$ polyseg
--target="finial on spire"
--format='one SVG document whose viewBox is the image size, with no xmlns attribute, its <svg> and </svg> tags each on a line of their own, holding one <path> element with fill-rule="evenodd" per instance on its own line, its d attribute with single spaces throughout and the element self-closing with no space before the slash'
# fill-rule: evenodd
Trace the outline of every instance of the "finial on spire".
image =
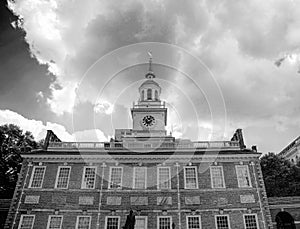
<svg viewBox="0 0 300 229">
<path fill-rule="evenodd" d="M 148 51 L 149 61 L 149 68 L 148 73 L 144 76 L 148 79 L 152 79 L 155 78 L 155 75 L 152 70 L 152 52 L 150 51 Z"/>
<path fill-rule="evenodd" d="M 152 72 L 152 52 L 150 51 L 148 51 L 149 59 L 149 72 Z"/>
</svg>

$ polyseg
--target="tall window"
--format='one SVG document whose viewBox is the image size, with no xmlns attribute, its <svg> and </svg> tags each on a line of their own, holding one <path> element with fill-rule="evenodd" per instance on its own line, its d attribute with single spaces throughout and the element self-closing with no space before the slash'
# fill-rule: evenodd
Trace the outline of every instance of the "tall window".
<svg viewBox="0 0 300 229">
<path fill-rule="evenodd" d="M 144 95 L 145 97 L 144 93 L 145 95 L 144 90 L 142 90 L 141 95 L 141 100 L 144 101 L 145 99 L 145 98 Z"/>
<path fill-rule="evenodd" d="M 63 218 L 63 216 L 55 215 L 50 215 L 48 219 L 48 222 L 47 229 L 61 229 Z"/>
<path fill-rule="evenodd" d="M 158 92 L 159 91 L 155 90 L 155 99 L 157 102 L 158 98 Z"/>
<path fill-rule="evenodd" d="M 159 216 L 158 219 L 158 229 L 171 229 L 172 219 L 170 216 Z"/>
<path fill-rule="evenodd" d="M 89 167 L 84 167 L 83 177 L 82 182 L 81 188 L 86 189 L 93 189 L 95 188 L 96 172 L 96 167 L 94 166 L 87 166 Z"/>
<path fill-rule="evenodd" d="M 198 183 L 197 172 L 196 167 L 185 167 L 184 170 L 185 184 L 185 188 L 188 189 L 197 189 L 198 187 Z"/>
<path fill-rule="evenodd" d="M 135 229 L 147 229 L 147 217 L 145 216 L 136 216 Z"/>
<path fill-rule="evenodd" d="M 33 227 L 35 216 L 33 215 L 21 215 L 20 221 L 18 229 L 32 229 Z"/>
<path fill-rule="evenodd" d="M 158 189 L 169 189 L 171 188 L 171 184 L 170 180 L 171 182 L 170 171 L 170 167 L 158 167 Z"/>
<path fill-rule="evenodd" d="M 106 217 L 106 224 L 105 228 L 108 229 L 119 229 L 120 218 L 118 216 L 114 217 L 113 216 L 110 216 Z"/>
<path fill-rule="evenodd" d="M 216 217 L 215 215 L 216 228 L 219 229 L 230 229 L 229 223 L 229 219 L 228 215 L 217 215 Z"/>
<path fill-rule="evenodd" d="M 110 170 L 110 177 L 109 188 L 113 189 L 117 189 L 121 188 L 122 184 L 122 171 L 123 171 L 122 167 L 111 167 Z"/>
<path fill-rule="evenodd" d="M 134 175 L 133 188 L 138 189 L 145 189 L 146 187 L 146 167 L 134 167 Z"/>
<path fill-rule="evenodd" d="M 147 89 L 147 100 L 151 100 L 152 98 L 152 90 L 151 89 Z"/>
<path fill-rule="evenodd" d="M 251 182 L 249 172 L 248 165 L 236 165 L 236 171 L 238 183 L 238 186 L 243 188 L 244 187 L 251 187 Z"/>
<path fill-rule="evenodd" d="M 211 166 L 210 169 L 211 176 L 211 180 L 212 188 L 225 188 L 224 176 L 223 171 L 223 167 L 221 166 Z"/>
<path fill-rule="evenodd" d="M 32 188 L 41 188 L 42 186 L 43 181 L 44 177 L 44 175 L 46 167 L 44 166 L 35 166 L 34 165 L 32 174 L 29 187 Z"/>
<path fill-rule="evenodd" d="M 200 216 L 187 216 L 187 229 L 201 229 L 201 225 Z"/>
<path fill-rule="evenodd" d="M 91 220 L 91 216 L 77 216 L 76 227 L 76 229 L 90 229 Z"/>
<path fill-rule="evenodd" d="M 58 168 L 57 175 L 56 179 L 55 188 L 64 189 L 68 188 L 68 186 L 70 174 L 71 167 L 69 166 L 59 166 Z"/>
<path fill-rule="evenodd" d="M 255 214 L 245 214 L 244 217 L 244 221 L 245 229 L 258 229 L 257 215 Z"/>
</svg>

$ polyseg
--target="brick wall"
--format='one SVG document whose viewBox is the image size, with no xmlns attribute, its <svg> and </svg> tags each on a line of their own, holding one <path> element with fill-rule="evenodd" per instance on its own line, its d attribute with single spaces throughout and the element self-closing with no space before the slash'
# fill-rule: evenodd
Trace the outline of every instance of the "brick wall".
<svg viewBox="0 0 300 229">
<path fill-rule="evenodd" d="M 54 214 L 55 210 L 59 210 L 58 214 L 64 214 L 63 224 L 63 228 L 74 228 L 76 220 L 76 216 L 84 214 L 92 216 L 92 228 L 96 228 L 99 213 L 100 228 L 104 228 L 106 216 L 116 215 L 121 217 L 121 225 L 124 225 L 128 212 L 131 208 L 135 210 L 135 214 L 148 216 L 148 228 L 157 228 L 157 216 L 171 216 L 174 223 L 178 226 L 180 225 L 178 211 L 180 212 L 181 224 L 181 228 L 186 228 L 186 215 L 201 215 L 202 228 L 215 228 L 215 220 L 214 216 L 218 214 L 228 214 L 230 220 L 231 228 L 240 229 L 243 224 L 243 214 L 250 213 L 256 213 L 260 224 L 260 228 L 264 228 L 262 221 L 263 217 L 260 210 L 259 197 L 261 189 L 256 189 L 260 184 L 255 182 L 255 175 L 251 167 L 250 162 L 245 161 L 244 164 L 249 165 L 252 187 L 248 188 L 238 188 L 238 184 L 235 169 L 239 162 L 218 162 L 218 164 L 223 166 L 225 184 L 227 188 L 221 189 L 212 189 L 210 176 L 209 163 L 193 163 L 192 165 L 198 167 L 198 189 L 192 190 L 184 189 L 184 179 L 183 164 L 180 164 L 179 171 L 179 193 L 177 189 L 177 168 L 174 163 L 163 165 L 171 167 L 171 190 L 159 191 L 156 186 L 157 182 L 157 166 L 163 162 L 141 164 L 147 168 L 147 190 L 132 190 L 133 176 L 133 166 L 140 166 L 136 163 L 124 164 L 117 165 L 123 167 L 123 186 L 122 190 L 112 190 L 108 189 L 109 172 L 111 166 L 116 166 L 116 164 L 108 163 L 103 167 L 102 163 L 92 164 L 97 167 L 97 175 L 95 189 L 89 190 L 81 189 L 81 185 L 83 173 L 84 163 L 69 163 L 66 165 L 71 166 L 71 172 L 68 189 L 62 190 L 54 189 L 58 166 L 64 165 L 64 163 L 42 163 L 46 168 L 45 177 L 42 189 L 36 189 L 28 188 L 29 180 L 33 168 L 24 164 L 20 177 L 21 184 L 24 176 L 26 168 L 28 168 L 29 173 L 21 199 L 21 203 L 14 228 L 17 228 L 21 214 L 30 212 L 36 215 L 34 228 L 45 228 L 48 220 L 48 216 Z M 10 228 L 16 207 L 16 203 L 14 203 L 10 213 L 10 218 L 7 222 L 7 228 Z M 38 203 L 24 203 L 26 196 L 32 196 L 30 198 L 34 200 L 38 198 Z M 158 198 L 169 197 L 166 204 L 158 205 Z M 103 168 L 104 170 L 103 186 L 101 190 Z M 244 196 L 245 203 L 241 203 L 241 195 Z M 85 204 L 79 202 L 80 199 L 89 202 Z M 16 190 L 16 193 L 20 193 L 20 184 Z M 178 195 L 180 198 L 180 207 L 178 203 Z M 34 166 L 39 163 L 33 163 Z M 115 201 L 113 204 L 109 201 Z M 21 196 L 17 195 L 16 199 Z"/>
</svg>

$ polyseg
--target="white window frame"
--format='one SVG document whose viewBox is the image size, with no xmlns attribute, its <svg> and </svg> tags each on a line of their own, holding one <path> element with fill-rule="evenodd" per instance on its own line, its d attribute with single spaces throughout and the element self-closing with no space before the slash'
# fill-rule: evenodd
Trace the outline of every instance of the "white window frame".
<svg viewBox="0 0 300 229">
<path fill-rule="evenodd" d="M 56 178 L 55 184 L 55 188 L 58 189 L 68 189 L 69 182 L 70 178 L 71 170 L 71 166 L 58 166 Z M 66 187 L 57 187 L 58 183 L 58 179 L 60 172 L 61 168 L 62 169 L 64 168 L 68 168 L 69 170 L 68 178 L 67 179 L 67 183 Z"/>
<path fill-rule="evenodd" d="M 252 187 L 251 176 L 250 177 L 249 166 L 247 165 L 236 165 L 235 167 L 236 171 L 236 175 L 238 183 L 238 187 L 241 188 L 248 188 Z M 240 181 L 238 175 L 238 169 L 240 168 L 246 168 L 247 172 L 247 175 L 249 179 L 249 186 L 241 186 Z"/>
<path fill-rule="evenodd" d="M 228 229 L 231 229 L 230 220 L 230 218 L 228 214 L 224 214 L 222 215 L 215 215 L 215 223 L 216 229 L 220 229 L 218 227 L 217 221 L 217 217 L 225 217 L 223 216 L 227 217 L 228 227 Z"/>
<path fill-rule="evenodd" d="M 134 167 L 133 176 L 133 189 L 146 189 L 147 187 L 147 167 Z M 144 182 L 144 186 L 145 187 L 141 188 L 136 187 L 136 169 L 139 169 L 142 168 L 145 170 Z"/>
<path fill-rule="evenodd" d="M 157 229 L 160 229 L 159 220 L 162 218 L 170 218 L 170 229 L 172 228 L 172 216 L 158 216 L 157 219 Z"/>
<path fill-rule="evenodd" d="M 108 188 L 111 189 L 122 189 L 123 179 L 123 167 L 117 166 L 113 166 L 111 167 L 110 168 L 109 181 Z M 121 178 L 120 187 L 116 188 L 111 187 L 112 182 L 111 177 L 112 179 L 112 170 L 115 168 L 121 169 Z"/>
<path fill-rule="evenodd" d="M 224 188 L 226 187 L 225 182 L 224 175 L 223 166 L 210 166 L 210 170 L 211 182 L 211 187 L 215 189 Z M 213 174 L 212 172 L 213 168 L 221 168 L 221 175 L 222 183 L 222 187 L 214 187 L 213 178 Z"/>
<path fill-rule="evenodd" d="M 198 175 L 197 166 L 184 166 L 184 188 L 187 189 L 198 189 Z M 186 169 L 189 168 L 193 168 L 195 169 L 196 181 L 196 187 L 194 188 L 190 188 L 186 186 Z"/>
<path fill-rule="evenodd" d="M 257 215 L 256 213 L 252 213 L 250 214 L 243 214 L 243 216 L 244 228 L 247 229 L 246 227 L 246 223 L 245 216 L 251 216 L 249 215 L 255 216 L 256 223 L 257 229 L 259 229 L 259 225 Z"/>
<path fill-rule="evenodd" d="M 202 228 L 201 216 L 199 215 L 187 215 L 186 218 L 186 228 L 189 229 L 190 229 L 189 226 L 188 222 L 190 222 L 188 220 L 190 219 L 188 218 L 197 217 L 199 220 L 199 229 L 203 229 Z"/>
<path fill-rule="evenodd" d="M 78 229 L 79 223 L 79 218 L 82 217 L 89 218 L 89 229 L 91 228 L 91 216 L 83 215 L 79 215 L 81 216 L 77 216 L 76 225 L 76 229 Z"/>
<path fill-rule="evenodd" d="M 32 226 L 31 224 L 31 229 L 33 228 L 35 220 L 35 215 L 30 214 L 32 215 L 22 214 L 20 218 L 18 229 L 21 229 L 21 227 L 23 220 L 24 217 L 33 217 Z"/>
<path fill-rule="evenodd" d="M 47 228 L 48 229 L 50 229 L 50 222 L 52 217 L 60 217 L 61 218 L 60 229 L 62 228 L 63 219 L 63 215 L 49 215 L 48 219 Z"/>
<path fill-rule="evenodd" d="M 120 229 L 120 216 L 106 216 L 105 219 L 105 228 L 104 229 L 108 228 L 107 227 L 108 219 L 111 218 L 118 218 L 118 229 Z"/>
<path fill-rule="evenodd" d="M 97 170 L 97 166 L 84 166 L 83 171 L 82 179 L 81 188 L 84 189 L 95 189 Z M 84 180 L 86 173 L 86 169 L 89 168 L 94 168 L 95 170 L 95 176 L 94 181 L 93 188 L 90 188 L 86 186 L 86 182 L 84 182 Z"/>
<path fill-rule="evenodd" d="M 149 228 L 148 227 L 148 217 L 146 216 L 135 216 L 136 222 L 138 218 L 142 218 L 145 219 L 145 229 Z"/>
<path fill-rule="evenodd" d="M 43 186 L 44 178 L 46 170 L 46 166 L 34 166 L 32 170 L 31 178 L 29 184 L 29 188 L 42 188 Z M 41 183 L 42 184 L 38 187 L 32 187 L 33 178 L 35 173 L 35 170 L 38 168 L 44 168 L 43 175 Z"/>
<path fill-rule="evenodd" d="M 167 190 L 171 189 L 171 168 L 168 166 L 160 166 L 162 167 L 157 167 L 157 189 L 160 190 Z M 161 169 L 168 169 L 169 173 L 167 174 L 169 174 L 168 183 L 168 188 L 164 188 L 162 189 L 160 185 L 161 184 L 160 179 L 160 175 L 159 170 Z"/>
</svg>

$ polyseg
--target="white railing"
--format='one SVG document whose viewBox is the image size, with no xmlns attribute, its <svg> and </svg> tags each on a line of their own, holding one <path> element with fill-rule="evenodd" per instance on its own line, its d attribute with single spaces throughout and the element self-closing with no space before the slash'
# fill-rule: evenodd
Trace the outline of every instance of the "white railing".
<svg viewBox="0 0 300 229">
<path fill-rule="evenodd" d="M 152 107 L 161 108 L 165 108 L 165 101 L 150 101 L 144 100 L 146 101 L 133 102 L 133 108 L 138 108 L 151 106 Z"/>
<path fill-rule="evenodd" d="M 236 149 L 240 147 L 239 142 L 235 141 L 198 141 L 194 142 L 138 142 L 124 142 L 126 143 L 120 142 L 49 142 L 48 148 L 71 149 L 129 149 L 147 149 L 151 148 L 168 149 L 178 149 L 176 148 L 185 149 L 206 149 L 210 148 L 211 149 L 215 148 L 219 149 L 226 148 L 234 148 Z"/>
</svg>

